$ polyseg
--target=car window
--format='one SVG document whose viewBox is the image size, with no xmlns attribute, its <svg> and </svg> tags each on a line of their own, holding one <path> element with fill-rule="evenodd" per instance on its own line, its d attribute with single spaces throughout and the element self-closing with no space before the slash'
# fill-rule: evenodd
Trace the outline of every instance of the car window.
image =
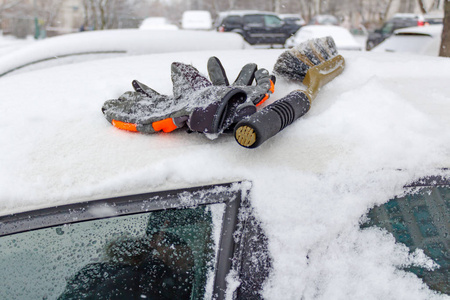
<svg viewBox="0 0 450 300">
<path fill-rule="evenodd" d="M 262 15 L 247 15 L 243 17 L 244 22 L 247 26 L 262 27 L 264 26 L 264 19 Z"/>
<path fill-rule="evenodd" d="M 278 17 L 270 15 L 266 15 L 265 17 L 264 15 L 265 22 L 267 26 L 272 27 L 277 27 L 281 26 L 282 22 Z"/>
<path fill-rule="evenodd" d="M 210 298 L 214 288 L 218 286 L 222 288 L 230 266 L 229 261 L 232 254 L 232 229 L 236 226 L 239 192 L 201 192 L 182 192 L 176 195 L 141 196 L 138 201 L 125 197 L 118 201 L 104 201 L 80 207 L 55 208 L 51 210 L 37 211 L 35 216 L 31 213 L 14 217 L 5 217 L 0 220 L 3 225 L 0 240 L 0 280 L 2 284 L 0 299 L 72 299 L 76 298 L 103 299 L 119 298 L 178 299 L 195 299 Z M 222 283 L 215 274 L 216 268 L 221 270 Z M 184 207 L 182 201 L 194 206 Z M 228 237 L 222 234 L 227 227 Z M 118 211 L 115 206 L 124 208 Z M 222 252 L 228 248 L 228 254 Z"/>
<path fill-rule="evenodd" d="M 388 231 L 395 237 L 396 241 L 405 245 L 413 252 L 417 249 L 420 249 L 436 263 L 438 267 L 431 270 L 420 267 L 410 267 L 404 270 L 413 272 L 434 290 L 448 294 L 450 293 L 450 284 L 448 280 L 450 276 L 450 225 L 448 221 L 450 218 L 450 186 L 449 182 L 440 178 L 432 178 L 420 181 L 406 188 L 406 195 L 394 198 L 385 204 L 371 209 L 368 215 L 368 220 L 363 226 L 363 228 L 374 226 L 380 227 Z"/>
<path fill-rule="evenodd" d="M 381 32 L 383 34 L 389 34 L 393 32 L 394 28 L 394 24 L 392 23 L 387 23 L 382 27 Z"/>
<path fill-rule="evenodd" d="M 241 17 L 237 16 L 230 16 L 226 18 L 224 23 L 230 25 L 237 25 L 241 23 Z"/>
</svg>

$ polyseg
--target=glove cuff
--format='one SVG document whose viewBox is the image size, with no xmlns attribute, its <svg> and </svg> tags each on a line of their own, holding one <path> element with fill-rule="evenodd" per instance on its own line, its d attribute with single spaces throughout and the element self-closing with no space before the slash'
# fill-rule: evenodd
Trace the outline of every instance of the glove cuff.
<svg viewBox="0 0 450 300">
<path fill-rule="evenodd" d="M 233 89 L 223 90 L 227 93 L 219 99 L 221 100 L 212 103 L 204 108 L 197 108 L 192 112 L 188 122 L 189 128 L 194 131 L 213 134 L 221 133 L 233 123 L 238 112 L 240 105 L 247 101 L 246 93 L 240 89 L 235 88 Z M 248 113 L 251 114 L 256 111 L 256 108 Z"/>
</svg>

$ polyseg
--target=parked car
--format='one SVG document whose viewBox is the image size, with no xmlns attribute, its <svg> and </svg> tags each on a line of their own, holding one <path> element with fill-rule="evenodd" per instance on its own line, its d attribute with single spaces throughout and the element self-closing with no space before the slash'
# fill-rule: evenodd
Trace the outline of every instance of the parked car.
<svg viewBox="0 0 450 300">
<path fill-rule="evenodd" d="M 443 25 L 431 25 L 419 27 L 412 27 L 396 30 L 393 35 L 392 35 L 383 42 L 374 48 L 372 51 L 377 52 L 394 52 L 409 53 L 425 55 L 437 56 L 439 55 Z"/>
<path fill-rule="evenodd" d="M 323 37 L 327 36 L 331 36 L 334 40 L 338 49 L 341 50 L 355 50 L 359 51 L 362 50 L 362 46 L 353 36 L 348 30 L 344 28 L 339 26 L 329 25 L 307 25 L 300 28 L 298 32 L 292 37 L 287 40 L 285 46 L 287 48 L 291 48 L 298 44 L 306 41 L 310 39 Z"/>
<path fill-rule="evenodd" d="M 313 17 L 312 17 L 308 24 L 309 25 L 335 25 L 335 26 L 339 25 L 339 21 L 338 18 L 332 15 L 317 15 Z"/>
<path fill-rule="evenodd" d="M 384 23 L 382 27 L 370 33 L 367 39 L 366 44 L 366 50 L 369 51 L 377 45 L 393 34 L 394 31 L 398 29 L 409 27 L 424 26 L 425 22 L 423 15 L 415 14 L 399 13 L 394 15 L 394 17 L 385 23 Z"/>
<path fill-rule="evenodd" d="M 155 53 L 189 51 L 196 51 L 204 49 L 228 50 L 235 49 L 244 49 L 247 45 L 241 36 L 229 33 L 221 34 L 214 31 L 186 30 L 181 31 L 175 30 L 154 30 L 123 29 L 119 30 L 88 31 L 49 38 L 35 42 L 0 57 L 0 76 L 61 65 L 93 60 L 103 59 L 142 54 Z"/>
<path fill-rule="evenodd" d="M 280 14 L 279 16 L 284 22 L 298 25 L 300 27 L 304 25 L 306 25 L 306 23 L 302 16 L 298 14 Z"/>
<path fill-rule="evenodd" d="M 178 30 L 179 28 L 175 25 L 170 23 L 166 18 L 162 17 L 151 17 L 144 19 L 140 26 L 139 25 L 139 29 L 144 30 Z"/>
<path fill-rule="evenodd" d="M 215 23 L 216 28 L 220 32 L 234 32 L 240 34 L 250 45 L 263 44 L 284 44 L 286 40 L 298 30 L 299 26 L 294 23 L 284 22 L 278 15 L 269 12 L 251 11 L 230 11 L 220 13 Z"/>
<path fill-rule="evenodd" d="M 200 30 L 208 30 L 212 29 L 212 19 L 211 15 L 209 11 L 199 10 L 190 10 L 192 11 L 187 11 L 183 12 L 181 23 L 181 29 Z"/>
<path fill-rule="evenodd" d="M 246 63 L 252 62 L 270 71 L 284 49 L 249 49 L 211 50 L 147 54 L 83 62 L 14 74 L 0 78 L 2 121 L 0 127 L 0 299 L 108 299 L 113 298 L 168 299 L 448 299 L 450 165 L 450 100 L 450 62 L 447 58 L 427 57 L 405 57 L 395 54 L 349 51 L 341 53 L 347 62 L 343 73 L 321 89 L 308 113 L 259 147 L 251 150 L 239 146 L 232 135 L 224 134 L 216 138 L 180 129 L 171 133 L 139 134 L 119 130 L 106 121 L 100 109 L 104 102 L 132 89 L 131 81 L 136 78 L 162 94 L 172 95 L 171 63 L 175 61 L 191 64 L 207 75 L 206 63 L 210 56 L 219 57 L 229 78 L 235 78 Z M 273 102 L 304 85 L 277 77 L 274 94 L 266 102 Z"/>
</svg>

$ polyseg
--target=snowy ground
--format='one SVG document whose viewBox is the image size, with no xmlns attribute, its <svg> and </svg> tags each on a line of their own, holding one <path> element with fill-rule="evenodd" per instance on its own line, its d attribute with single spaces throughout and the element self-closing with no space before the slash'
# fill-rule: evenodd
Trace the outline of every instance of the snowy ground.
<svg viewBox="0 0 450 300">
<path fill-rule="evenodd" d="M 240 50 L 158 54 L 97 61 L 52 68 L 0 78 L 2 121 L 0 125 L 0 214 L 34 208 L 118 195 L 239 180 L 252 180 L 251 199 L 269 237 L 269 246 L 274 259 L 274 270 L 263 294 L 269 299 L 324 299 L 449 299 L 430 291 L 415 275 L 397 270 L 400 266 L 430 264 L 429 260 L 418 253 L 410 255 L 404 246 L 396 244 L 392 236 L 379 230 L 359 230 L 359 220 L 373 205 L 383 203 L 403 192 L 403 185 L 422 176 L 439 174 L 442 167 L 450 168 L 450 85 L 450 59 L 404 55 L 374 54 L 367 52 L 342 52 L 347 61 L 344 73 L 323 88 L 308 114 L 254 151 L 242 148 L 228 134 L 211 141 L 201 134 L 188 134 L 182 131 L 166 134 L 144 135 L 121 131 L 111 126 L 104 118 L 100 110 L 103 102 L 131 89 L 131 79 L 137 79 L 166 94 L 171 94 L 170 63 L 176 61 L 191 63 L 205 74 L 207 57 L 214 55 L 221 59 L 229 77 L 234 78 L 244 64 L 250 61 L 271 70 L 276 59 L 283 50 Z M 273 101 L 302 86 L 278 79 Z"/>
<path fill-rule="evenodd" d="M 26 39 L 20 39 L 14 38 L 10 36 L 2 36 L 0 33 L 0 56 L 3 55 L 13 52 L 21 48 L 34 42 L 34 38 L 30 37 Z"/>
</svg>

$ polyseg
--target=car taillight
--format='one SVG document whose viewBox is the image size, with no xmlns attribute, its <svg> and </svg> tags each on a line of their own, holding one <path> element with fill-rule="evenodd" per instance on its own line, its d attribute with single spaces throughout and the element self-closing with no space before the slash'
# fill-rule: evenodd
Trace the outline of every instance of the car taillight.
<svg viewBox="0 0 450 300">
<path fill-rule="evenodd" d="M 220 32 L 225 32 L 225 30 L 224 26 L 220 26 L 218 30 Z"/>
<path fill-rule="evenodd" d="M 424 21 L 418 21 L 417 24 L 417 26 L 424 26 L 425 25 Z"/>
</svg>

